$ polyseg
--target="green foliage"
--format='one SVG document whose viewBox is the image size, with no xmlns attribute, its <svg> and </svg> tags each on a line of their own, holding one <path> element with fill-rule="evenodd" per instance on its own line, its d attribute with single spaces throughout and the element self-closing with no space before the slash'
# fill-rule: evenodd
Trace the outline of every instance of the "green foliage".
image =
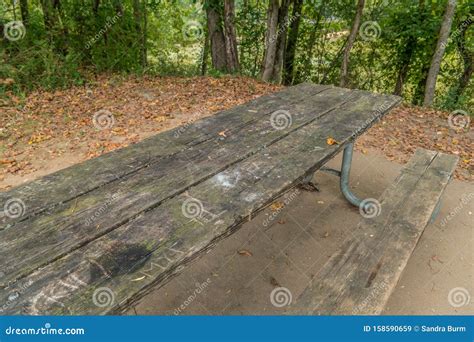
<svg viewBox="0 0 474 342">
<path fill-rule="evenodd" d="M 209 55 L 204 50 L 206 35 L 206 6 L 223 6 L 221 1 L 173 0 L 28 0 L 28 20 L 24 22 L 26 33 L 22 39 L 8 39 L 3 36 L 0 42 L 0 82 L 0 92 L 20 93 L 38 88 L 50 89 L 85 83 L 90 75 L 103 72 L 170 75 L 200 75 L 202 63 L 211 64 Z M 359 32 L 351 53 L 349 72 L 351 87 L 393 94 L 398 76 L 404 75 L 402 96 L 408 101 L 419 104 L 422 99 L 425 79 L 436 44 L 446 0 L 429 1 L 421 0 L 366 0 L 361 29 L 369 23 L 369 38 Z M 338 84 L 342 54 L 356 11 L 357 0 L 304 0 L 300 24 L 294 68 L 294 83 L 310 80 L 319 83 Z M 462 108 L 472 112 L 473 82 L 469 83 L 463 94 L 459 96 L 459 80 L 464 69 L 464 62 L 457 46 L 459 35 L 456 31 L 461 23 L 474 15 L 473 4 L 465 0 L 458 0 L 451 36 L 442 63 L 437 84 L 435 106 L 452 110 Z M 241 73 L 253 77 L 259 77 L 264 54 L 268 1 L 256 0 L 235 0 L 235 8 Z M 0 29 L 12 21 L 21 21 L 20 1 L 0 0 Z M 465 36 L 468 51 L 474 51 L 472 24 Z M 222 74 L 214 71 L 209 65 L 208 74 L 218 77 Z"/>
</svg>

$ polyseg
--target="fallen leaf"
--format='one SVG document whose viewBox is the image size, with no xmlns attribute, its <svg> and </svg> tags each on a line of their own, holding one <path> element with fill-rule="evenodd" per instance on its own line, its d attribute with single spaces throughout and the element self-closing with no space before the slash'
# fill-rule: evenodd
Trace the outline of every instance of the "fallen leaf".
<svg viewBox="0 0 474 342">
<path fill-rule="evenodd" d="M 224 137 L 228 137 L 226 135 L 226 131 L 228 130 L 226 130 L 219 132 L 218 135 Z"/>
<path fill-rule="evenodd" d="M 237 254 L 247 256 L 251 256 L 253 255 L 250 251 L 246 250 L 241 250 L 237 252 L 239 253 Z"/>
<path fill-rule="evenodd" d="M 159 116 L 157 117 L 153 120 L 159 123 L 163 122 L 167 119 L 166 118 L 165 116 Z"/>
<path fill-rule="evenodd" d="M 328 137 L 326 141 L 328 145 L 332 145 L 339 144 L 334 138 L 330 137 Z"/>
<path fill-rule="evenodd" d="M 277 211 L 283 208 L 284 206 L 285 205 L 281 202 L 277 201 L 278 202 L 274 202 L 270 207 L 271 210 L 273 211 Z"/>
</svg>

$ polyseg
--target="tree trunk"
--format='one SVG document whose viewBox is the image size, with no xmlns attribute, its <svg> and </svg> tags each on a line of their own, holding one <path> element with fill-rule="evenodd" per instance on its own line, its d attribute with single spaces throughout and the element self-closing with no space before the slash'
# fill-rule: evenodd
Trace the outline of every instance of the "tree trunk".
<svg viewBox="0 0 474 342">
<path fill-rule="evenodd" d="M 301 12 L 303 3 L 303 0 L 295 0 L 292 15 L 293 20 L 291 23 L 288 38 L 284 63 L 284 73 L 283 82 L 286 86 L 292 84 L 293 80 L 294 66 L 294 62 L 296 51 L 300 20 L 301 16 Z"/>
<path fill-rule="evenodd" d="M 43 19 L 46 30 L 47 31 L 50 38 L 50 42 L 52 39 L 52 26 L 53 28 L 52 19 L 52 6 L 51 1 L 47 0 L 41 0 L 41 6 L 43 14 Z"/>
<path fill-rule="evenodd" d="M 278 37 L 276 58 L 275 60 L 273 78 L 276 83 L 281 83 L 283 65 L 286 53 L 287 35 L 288 28 L 289 22 L 288 15 L 289 7 L 291 0 L 283 0 L 280 7 L 279 16 L 279 33 Z"/>
<path fill-rule="evenodd" d="M 93 12 L 96 16 L 97 17 L 100 4 L 100 0 L 94 0 L 93 5 Z"/>
<path fill-rule="evenodd" d="M 431 65 L 429 70 L 425 87 L 425 91 L 423 105 L 426 106 L 431 106 L 434 98 L 437 77 L 439 72 L 440 66 L 445 50 L 447 42 L 451 29 L 454 14 L 456 5 L 456 0 L 448 0 L 440 31 L 438 40 L 435 52 L 432 58 Z"/>
<path fill-rule="evenodd" d="M 277 83 L 281 83 L 281 78 L 283 63 L 285 57 L 287 36 L 288 18 L 288 11 L 291 0 L 281 0 L 281 5 L 279 0 L 270 0 L 267 15 L 266 47 L 263 66 L 262 76 L 262 80 L 268 82 L 272 81 Z"/>
<path fill-rule="evenodd" d="M 147 30 L 148 26 L 147 15 L 147 1 L 143 0 L 143 22 L 142 43 L 142 64 L 145 68 L 148 64 L 147 57 Z"/>
<path fill-rule="evenodd" d="M 474 69 L 474 52 L 466 48 L 466 33 L 470 25 L 472 25 L 473 21 L 470 17 L 468 19 L 460 24 L 459 29 L 460 34 L 457 39 L 457 49 L 463 60 L 464 68 L 462 73 L 454 90 L 452 102 L 454 104 L 458 104 L 459 98 L 463 93 L 469 82 L 472 76 Z"/>
<path fill-rule="evenodd" d="M 208 5 L 206 9 L 207 15 L 207 23 L 211 49 L 211 54 L 212 64 L 215 69 L 221 71 L 226 71 L 226 60 L 225 41 L 224 34 L 221 27 L 222 20 L 219 9 L 219 3 L 215 0 L 211 0 L 213 1 L 208 1 Z"/>
<path fill-rule="evenodd" d="M 400 61 L 400 68 L 397 76 L 397 80 L 394 91 L 394 95 L 402 96 L 403 90 L 403 86 L 407 76 L 412 57 L 416 47 L 416 39 L 412 35 L 407 43 L 405 47 L 404 52 Z"/>
<path fill-rule="evenodd" d="M 357 8 L 353 24 L 344 50 L 342 63 L 341 67 L 340 86 L 342 87 L 346 87 L 348 83 L 348 70 L 351 50 L 356 38 L 357 34 L 359 30 L 361 18 L 363 13 L 363 11 L 365 4 L 365 0 L 358 0 Z"/>
<path fill-rule="evenodd" d="M 303 57 L 303 71 L 298 71 L 296 77 L 297 81 L 298 80 L 302 79 L 302 74 L 306 74 L 310 75 L 312 65 L 312 61 L 314 53 L 314 48 L 316 44 L 316 40 L 318 31 L 320 26 L 320 23 L 325 5 L 324 0 L 322 0 L 321 4 L 319 9 L 315 20 L 308 40 L 307 39 L 304 47 L 305 55 L 301 57 Z"/>
<path fill-rule="evenodd" d="M 278 24 L 279 0 L 269 0 L 269 3 L 267 13 L 267 29 L 265 39 L 265 51 L 264 55 L 262 75 L 261 77 L 263 81 L 268 82 L 272 80 L 274 75 L 274 66 L 276 58 L 278 38 L 277 36 Z"/>
<path fill-rule="evenodd" d="M 133 8 L 133 13 L 135 24 L 136 35 L 137 39 L 140 43 L 140 56 L 141 64 L 144 68 L 147 63 L 146 48 L 146 27 L 145 29 L 146 21 L 145 17 L 146 15 L 146 5 L 144 1 L 142 5 L 139 0 L 133 0 L 132 4 Z"/>
<path fill-rule="evenodd" d="M 27 0 L 20 0 L 19 5 L 20 3 L 20 9 L 22 20 L 23 23 L 25 27 L 28 25 L 29 17 L 29 13 L 28 4 Z"/>
<path fill-rule="evenodd" d="M 201 75 L 204 76 L 206 75 L 207 71 L 207 63 L 209 52 L 209 36 L 208 31 L 209 30 L 205 29 L 205 38 L 203 50 L 201 65 Z"/>
<path fill-rule="evenodd" d="M 239 70 L 239 63 L 237 47 L 237 42 L 235 28 L 234 23 L 235 15 L 234 4 L 234 0 L 224 0 L 224 36 L 225 40 L 226 56 L 227 71 L 231 72 L 235 72 Z"/>
</svg>

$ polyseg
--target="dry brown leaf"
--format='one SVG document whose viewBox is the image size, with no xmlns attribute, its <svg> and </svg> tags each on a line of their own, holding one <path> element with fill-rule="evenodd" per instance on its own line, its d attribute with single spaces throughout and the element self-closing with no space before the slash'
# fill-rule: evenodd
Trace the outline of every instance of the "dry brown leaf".
<svg viewBox="0 0 474 342">
<path fill-rule="evenodd" d="M 243 249 L 245 250 L 241 250 L 237 252 L 239 253 L 237 254 L 247 256 L 251 256 L 253 255 L 250 251 Z"/>
<path fill-rule="evenodd" d="M 159 116 L 155 118 L 154 121 L 158 122 L 159 123 L 166 121 L 166 117 L 164 116 Z"/>
<path fill-rule="evenodd" d="M 326 141 L 328 145 L 334 145 L 339 144 L 334 138 L 330 137 L 328 137 Z"/>
<path fill-rule="evenodd" d="M 270 208 L 272 211 L 277 211 L 283 208 L 284 207 L 284 203 L 283 203 L 279 201 L 275 202 L 270 206 Z"/>
</svg>

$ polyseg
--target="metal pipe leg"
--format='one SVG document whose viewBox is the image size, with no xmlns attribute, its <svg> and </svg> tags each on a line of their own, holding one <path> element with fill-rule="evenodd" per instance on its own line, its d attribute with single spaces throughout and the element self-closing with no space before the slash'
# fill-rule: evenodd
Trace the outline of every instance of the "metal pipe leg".
<svg viewBox="0 0 474 342">
<path fill-rule="evenodd" d="M 350 143 L 344 148 L 343 155 L 341 172 L 340 181 L 340 187 L 342 192 L 344 196 L 349 202 L 355 206 L 360 207 L 362 200 L 355 196 L 351 191 L 349 185 L 349 178 L 351 166 L 353 151 L 354 143 Z"/>
</svg>

